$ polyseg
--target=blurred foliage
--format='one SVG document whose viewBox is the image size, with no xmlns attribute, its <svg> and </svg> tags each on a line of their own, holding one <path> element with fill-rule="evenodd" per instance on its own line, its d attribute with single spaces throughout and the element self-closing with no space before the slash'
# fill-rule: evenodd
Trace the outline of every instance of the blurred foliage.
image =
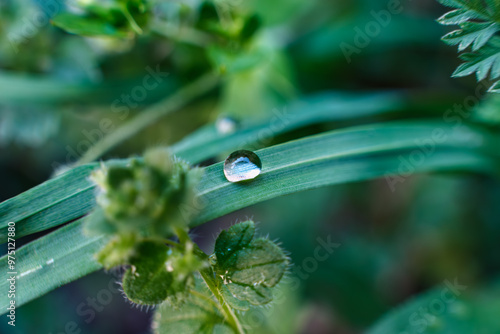
<svg viewBox="0 0 500 334">
<path fill-rule="evenodd" d="M 48 179 L 60 167 L 75 162 L 93 144 L 157 102 L 205 73 L 215 73 L 220 79 L 219 87 L 123 142 L 103 158 L 140 154 L 147 147 L 174 143 L 192 131 L 225 115 L 249 124 L 284 109 L 299 97 L 327 90 L 340 94 L 355 91 L 391 90 L 404 94 L 408 101 L 393 114 L 310 125 L 271 138 L 270 145 L 345 126 L 382 120 L 430 117 L 442 119 L 454 104 L 466 105 L 468 113 L 458 121 L 477 123 L 498 133 L 500 118 L 498 95 L 484 95 L 490 84 L 478 84 L 471 78 L 452 80 L 448 77 L 460 63 L 454 50 L 439 40 L 448 30 L 434 20 L 449 10 L 433 0 L 401 1 L 401 12 L 390 16 L 387 24 L 378 23 L 376 13 L 388 10 L 388 0 L 325 1 L 265 0 L 164 1 L 86 0 L 1 0 L 0 7 L 0 161 L 2 201 Z M 261 333 L 360 333 L 372 327 L 372 333 L 470 333 L 479 329 L 496 333 L 499 291 L 496 282 L 500 267 L 499 182 L 484 176 L 457 174 L 411 176 L 392 193 L 384 180 L 343 185 L 286 196 L 230 214 L 192 232 L 199 245 L 210 254 L 215 242 L 209 237 L 245 215 L 261 222 L 258 233 L 279 238 L 295 265 L 280 287 L 282 294 L 268 309 L 246 312 L 244 323 L 262 325 Z M 116 288 L 122 273 L 96 273 L 59 289 L 18 309 L 17 333 L 64 332 L 74 324 L 83 333 L 149 333 L 150 313 L 130 308 Z M 440 1 L 465 12 L 445 17 L 448 23 L 460 24 L 460 30 L 445 38 L 450 43 L 473 49 L 464 59 L 470 63 L 457 76 L 478 72 L 478 79 L 498 79 L 498 49 L 488 49 L 497 44 L 498 9 L 494 25 L 484 25 L 484 18 L 463 7 L 466 1 Z M 417 310 L 430 305 L 447 282 L 456 279 L 469 287 L 462 299 L 448 305 L 438 316 Z M 312 271 L 316 247 L 328 239 L 341 245 Z M 153 71 L 168 73 L 152 90 L 144 80 Z M 344 42 L 358 49 L 348 62 L 341 47 Z M 0 325 L 0 332 L 13 333 L 4 320 Z M 378 25 L 380 33 L 369 35 L 370 25 Z M 367 36 L 362 47 L 355 42 L 363 35 Z M 496 1 L 485 1 L 493 8 L 499 9 Z M 404 301 L 406 305 L 383 316 Z M 23 238 L 18 246 L 32 239 Z"/>
</svg>

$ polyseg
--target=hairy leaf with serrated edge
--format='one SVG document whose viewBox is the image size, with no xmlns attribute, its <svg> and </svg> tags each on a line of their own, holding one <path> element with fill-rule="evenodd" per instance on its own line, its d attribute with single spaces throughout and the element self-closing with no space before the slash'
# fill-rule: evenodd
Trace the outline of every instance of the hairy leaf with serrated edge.
<svg viewBox="0 0 500 334">
<path fill-rule="evenodd" d="M 220 234 L 216 241 L 214 254 L 216 255 L 217 261 L 215 266 L 216 274 L 221 277 L 228 290 L 233 297 L 242 301 L 247 301 L 254 305 L 262 305 L 272 301 L 272 293 L 270 289 L 279 283 L 287 268 L 288 264 L 288 259 L 280 248 L 270 240 L 261 238 L 254 240 L 255 227 L 253 221 L 248 221 L 234 225 Z"/>
<path fill-rule="evenodd" d="M 125 273 L 123 280 L 123 289 L 128 298 L 136 304 L 145 305 L 154 305 L 159 304 L 166 300 L 170 293 L 175 293 L 170 289 L 174 279 L 171 274 L 167 271 L 165 263 L 168 257 L 169 248 L 161 242 L 146 241 L 140 243 L 135 250 L 135 254 L 130 260 L 131 267 Z"/>
<path fill-rule="evenodd" d="M 255 231 L 255 227 L 253 221 L 248 221 L 236 224 L 225 230 L 221 231 L 215 243 L 214 252 L 217 258 L 217 266 L 225 270 L 236 265 L 237 257 L 237 252 L 244 248 L 251 242 L 254 237 Z"/>
<path fill-rule="evenodd" d="M 278 247 L 275 243 L 267 239 L 260 238 L 254 240 L 245 247 L 236 252 L 236 265 L 224 268 L 228 271 L 228 277 L 231 282 L 242 285 L 249 286 L 260 285 L 268 287 L 274 287 L 281 279 L 288 265 L 288 260 L 282 249 Z"/>
</svg>

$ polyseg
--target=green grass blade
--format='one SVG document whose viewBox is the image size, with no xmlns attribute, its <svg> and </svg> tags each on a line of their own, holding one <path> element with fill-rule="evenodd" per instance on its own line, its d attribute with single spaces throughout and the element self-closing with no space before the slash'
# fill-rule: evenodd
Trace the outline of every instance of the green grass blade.
<svg viewBox="0 0 500 334">
<path fill-rule="evenodd" d="M 341 121 L 359 119 L 364 117 L 377 116 L 391 113 L 405 105 L 404 97 L 396 93 L 355 94 L 325 93 L 316 95 L 295 103 L 289 107 L 281 110 L 275 109 L 273 113 L 268 119 L 252 124 L 242 124 L 238 131 L 229 135 L 221 135 L 214 124 L 202 128 L 171 147 L 172 151 L 176 154 L 193 163 L 199 162 L 223 152 L 236 149 L 241 146 L 246 148 L 256 146 L 262 147 L 273 137 L 309 125 L 330 121 Z"/>
<path fill-rule="evenodd" d="M 58 177 L 47 181 L 42 184 L 0 204 L 0 217 L 1 223 L 0 238 L 0 242 L 6 242 L 7 238 L 7 226 L 8 222 L 16 222 L 16 236 L 17 238 L 50 228 L 64 223 L 80 217 L 86 213 L 95 205 L 94 194 L 94 186 L 88 178 L 90 172 L 98 166 L 98 164 L 89 164 L 71 170 L 63 174 Z"/>
<path fill-rule="evenodd" d="M 401 159 L 407 159 L 420 150 L 418 141 L 431 139 L 437 128 L 441 131 L 441 138 L 447 139 L 440 142 L 434 142 L 434 148 L 417 164 L 413 164 L 414 172 L 437 171 L 471 171 L 498 175 L 500 171 L 500 153 L 498 149 L 500 142 L 500 137 L 486 133 L 479 129 L 464 126 L 458 129 L 442 123 L 393 122 L 393 123 L 365 126 L 330 132 L 293 141 L 257 151 L 263 163 L 263 172 L 254 181 L 244 184 L 229 183 L 223 175 L 221 162 L 205 168 L 205 172 L 199 187 L 200 195 L 206 205 L 192 226 L 201 224 L 211 219 L 268 199 L 287 194 L 317 187 L 376 178 L 391 174 L 398 174 L 401 170 Z M 36 275 L 28 275 L 20 278 L 20 285 L 31 287 L 18 305 L 47 293 L 56 286 L 77 278 L 99 268 L 92 258 L 92 253 L 100 247 L 102 240 L 83 237 L 79 233 L 79 223 L 73 223 L 34 242 L 19 250 L 19 260 L 18 265 L 26 270 L 43 266 L 49 255 L 40 258 L 41 250 L 47 254 L 59 256 L 67 273 L 62 280 L 55 271 L 41 272 L 42 276 Z M 7 296 L 0 296 L 0 307 L 6 304 Z M 4 266 L 7 260 L 3 256 L 0 260 Z M 73 247 L 60 246 L 62 242 Z M 37 256 L 31 256 L 35 248 Z"/>
<path fill-rule="evenodd" d="M 62 285 L 77 279 L 101 268 L 100 264 L 94 260 L 93 254 L 103 246 L 105 241 L 105 237 L 87 237 L 82 234 L 81 221 L 77 221 L 53 232 L 16 250 L 15 256 L 16 260 L 15 270 L 16 282 L 16 294 L 15 298 L 16 308 Z M 6 312 L 9 301 L 6 294 L 9 289 L 9 282 L 4 278 L 0 283 L 0 288 L 7 292 L 0 297 L 2 313 Z M 5 276 L 11 277 L 6 256 L 1 258 L 0 268 Z"/>
<path fill-rule="evenodd" d="M 420 123 L 397 122 L 385 124 L 364 126 L 335 131 L 301 139 L 257 151 L 263 166 L 262 172 L 257 179 L 247 184 L 227 182 L 223 174 L 222 162 L 208 167 L 201 182 L 200 193 L 206 205 L 195 222 L 201 223 L 241 208 L 275 197 L 321 186 L 356 181 L 365 180 L 405 171 L 400 159 L 410 160 L 412 152 L 423 152 L 418 143 L 431 140 L 436 129 L 440 129 L 446 140 L 440 143 L 434 142 L 433 152 L 427 155 L 423 153 L 424 158 L 422 162 L 413 166 L 414 172 L 446 170 L 469 170 L 490 173 L 497 173 L 500 162 L 500 152 L 496 149 L 500 144 L 500 137 L 487 134 L 478 129 L 463 127 L 458 130 L 451 126 L 440 123 L 425 122 Z"/>
<path fill-rule="evenodd" d="M 241 130 L 231 134 L 222 135 L 218 133 L 214 125 L 205 127 L 194 133 L 171 148 L 172 152 L 182 158 L 194 164 L 227 150 L 235 149 L 243 145 L 252 145 L 263 140 L 262 134 L 269 134 L 276 135 L 311 124 L 326 121 L 344 120 L 384 114 L 394 111 L 404 104 L 402 97 L 392 93 L 383 93 L 359 95 L 335 94 L 330 93 L 315 96 L 296 103 L 280 118 L 274 120 L 275 115 L 257 124 L 242 125 Z M 77 218 L 88 212 L 94 204 L 93 186 L 87 178 L 91 170 L 95 168 L 98 164 L 91 164 L 77 167 L 58 177 L 48 181 L 0 204 L 0 243 L 5 243 L 7 234 L 7 224 L 11 221 L 16 222 L 17 228 L 17 236 L 21 237 L 59 225 Z M 115 162 L 125 164 L 126 160 Z"/>
</svg>

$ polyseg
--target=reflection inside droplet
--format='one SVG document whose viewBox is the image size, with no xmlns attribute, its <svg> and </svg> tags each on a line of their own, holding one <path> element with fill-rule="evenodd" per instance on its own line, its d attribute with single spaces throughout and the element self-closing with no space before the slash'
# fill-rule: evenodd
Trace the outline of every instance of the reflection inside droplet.
<svg viewBox="0 0 500 334">
<path fill-rule="evenodd" d="M 253 179 L 261 173 L 262 165 L 260 158 L 254 153 L 250 151 L 246 150 L 239 150 L 230 154 L 224 163 L 224 173 L 227 180 L 231 182 L 238 182 Z"/>
</svg>

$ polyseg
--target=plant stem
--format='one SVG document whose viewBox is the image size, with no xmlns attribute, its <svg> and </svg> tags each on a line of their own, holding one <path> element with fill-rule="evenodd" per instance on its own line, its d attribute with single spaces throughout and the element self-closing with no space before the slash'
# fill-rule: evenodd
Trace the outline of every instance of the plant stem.
<svg viewBox="0 0 500 334">
<path fill-rule="evenodd" d="M 113 132 L 99 141 L 86 152 L 74 165 L 79 165 L 91 162 L 98 158 L 106 152 L 123 141 L 131 137 L 146 127 L 152 124 L 164 116 L 183 107 L 196 97 L 198 97 L 214 88 L 218 82 L 218 78 L 214 74 L 210 73 L 203 76 L 197 80 L 161 101 L 144 110 L 117 130 Z"/>
<path fill-rule="evenodd" d="M 221 307 L 219 308 L 224 315 L 228 323 L 234 330 L 238 334 L 243 334 L 245 333 L 238 319 L 231 308 L 224 300 L 219 291 L 213 270 L 209 265 L 199 271 L 203 279 L 212 293 L 217 299 Z M 186 242 L 190 242 L 193 244 L 193 248 L 194 254 L 204 262 L 208 264 L 209 262 L 208 256 L 198 247 L 198 245 L 191 240 L 188 234 L 185 229 L 179 228 L 175 228 L 175 232 L 179 238 L 180 244 L 185 244 Z"/>
<path fill-rule="evenodd" d="M 122 9 L 122 11 L 125 17 L 128 21 L 131 27 L 136 33 L 140 35 L 143 34 L 143 30 L 139 27 L 135 20 L 129 11 L 127 5 L 125 4 L 123 4 Z"/>
<path fill-rule="evenodd" d="M 212 293 L 217 299 L 221 307 L 221 311 L 222 311 L 228 323 L 233 329 L 237 334 L 243 334 L 245 333 L 239 320 L 236 316 L 234 312 L 231 308 L 225 301 L 219 292 L 213 271 L 211 267 L 208 267 L 199 271 L 203 279 Z M 204 255 L 207 262 L 208 262 L 208 257 L 202 252 Z"/>
</svg>

